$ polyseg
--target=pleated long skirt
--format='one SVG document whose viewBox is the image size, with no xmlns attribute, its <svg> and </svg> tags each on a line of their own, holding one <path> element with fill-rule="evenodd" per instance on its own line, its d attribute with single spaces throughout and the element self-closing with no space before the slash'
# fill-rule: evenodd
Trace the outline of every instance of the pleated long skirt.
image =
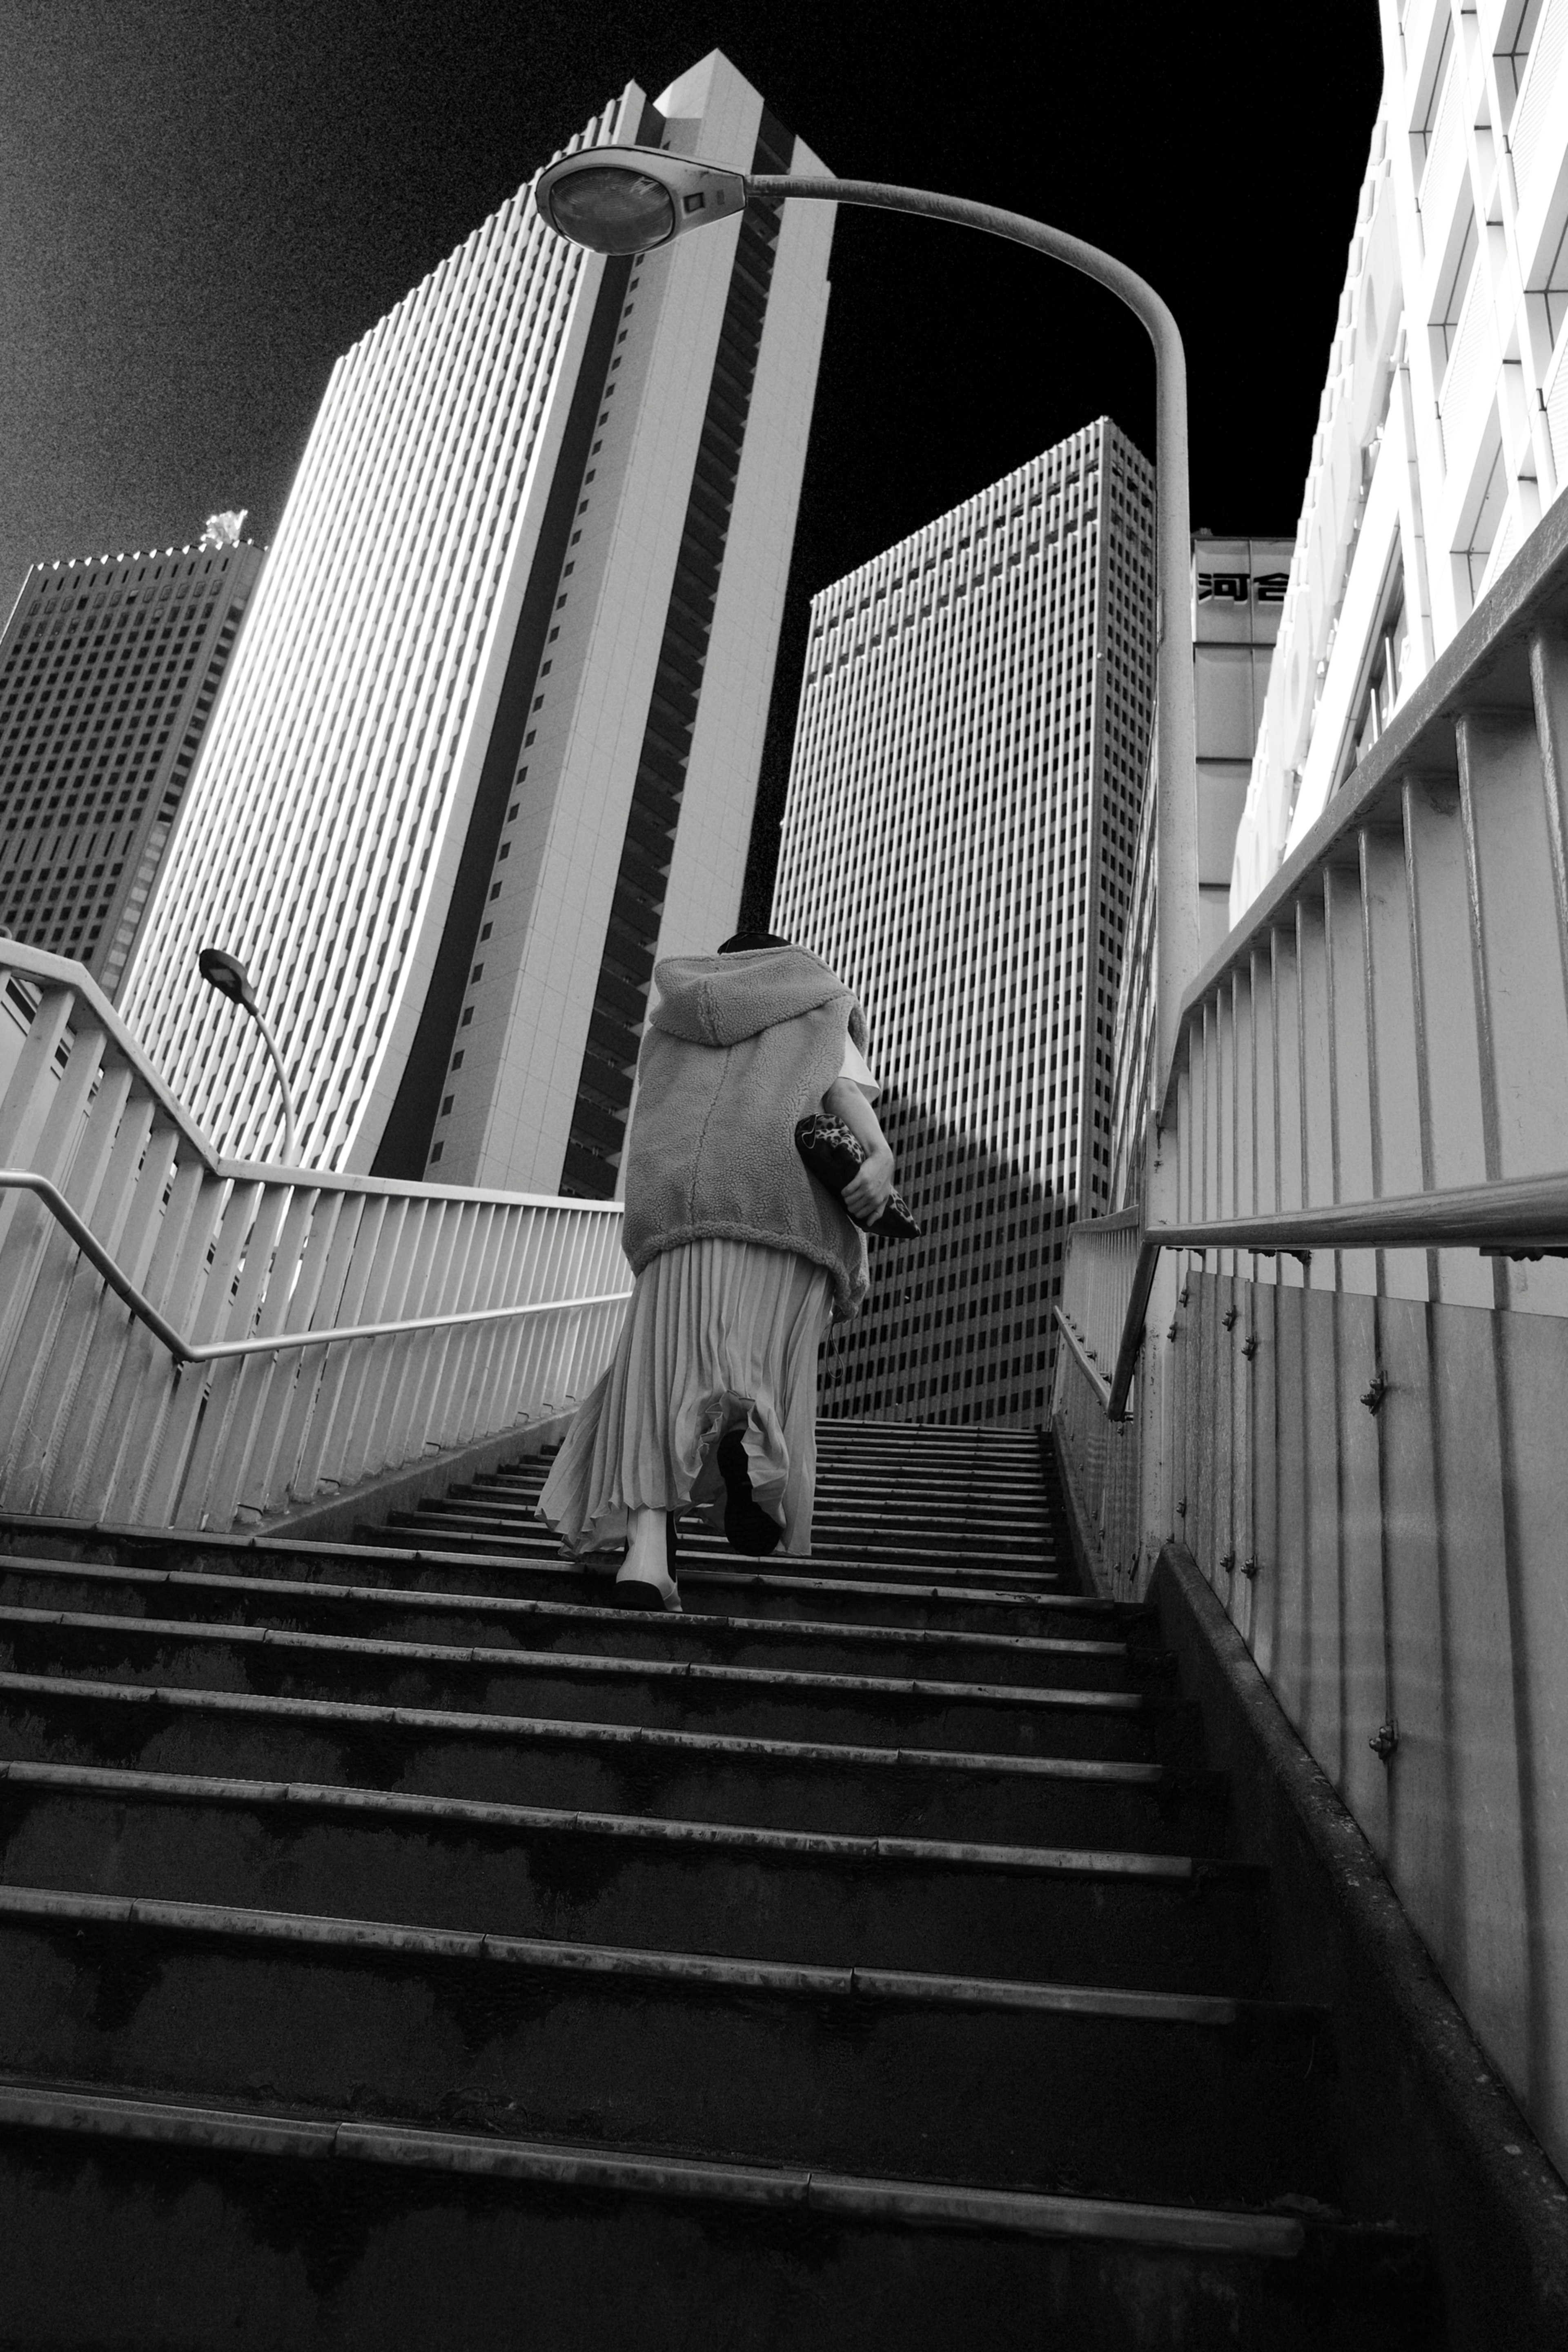
<svg viewBox="0 0 1568 2352">
<path fill-rule="evenodd" d="M 718 1442 L 731 1428 L 742 1429 L 754 1498 L 784 1528 L 780 1550 L 800 1557 L 810 1552 L 815 1478 L 817 1349 L 831 1318 L 832 1280 L 826 1269 L 791 1252 L 712 1238 L 660 1252 L 637 1277 L 624 1330 L 610 1367 L 577 1411 L 542 1493 L 538 1512 L 576 1554 L 613 1549 L 628 1541 L 628 1512 L 638 1507 L 697 1511 L 721 1529 L 725 1493 L 717 1461 Z"/>
</svg>

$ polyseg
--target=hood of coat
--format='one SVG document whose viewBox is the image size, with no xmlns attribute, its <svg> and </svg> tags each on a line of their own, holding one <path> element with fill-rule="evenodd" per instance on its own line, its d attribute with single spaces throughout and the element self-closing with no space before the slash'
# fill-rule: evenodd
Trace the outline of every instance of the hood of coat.
<svg viewBox="0 0 1568 2352">
<path fill-rule="evenodd" d="M 658 993 L 648 1017 L 651 1026 L 668 1034 L 708 1046 L 725 1047 L 849 993 L 843 983 L 825 963 L 804 948 L 790 947 L 669 959 L 658 965 L 654 976 Z"/>
</svg>

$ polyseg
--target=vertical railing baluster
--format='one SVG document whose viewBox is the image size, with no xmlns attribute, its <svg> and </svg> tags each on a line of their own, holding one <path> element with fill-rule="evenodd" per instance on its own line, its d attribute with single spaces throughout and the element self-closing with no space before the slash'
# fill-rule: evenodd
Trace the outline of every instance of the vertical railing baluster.
<svg viewBox="0 0 1568 2352">
<path fill-rule="evenodd" d="M 258 1479 L 265 1485 L 277 1433 L 298 1372 L 298 1353 L 290 1350 L 281 1357 L 261 1354 L 247 1357 L 238 1366 L 228 1419 L 228 1441 L 207 1482 L 208 1523 L 218 1530 L 233 1526 Z M 292 1328 L 295 1314 L 303 1321 L 307 1310 L 298 1297 L 296 1278 L 321 1194 L 308 1183 L 269 1187 L 271 1244 L 268 1264 L 257 1271 L 265 1291 L 250 1314 L 258 1335 Z"/>
</svg>

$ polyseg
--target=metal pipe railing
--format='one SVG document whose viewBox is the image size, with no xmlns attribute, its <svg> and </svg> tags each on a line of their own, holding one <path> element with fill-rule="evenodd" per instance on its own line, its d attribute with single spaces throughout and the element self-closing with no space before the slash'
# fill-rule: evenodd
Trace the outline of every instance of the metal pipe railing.
<svg viewBox="0 0 1568 2352">
<path fill-rule="evenodd" d="M 449 1310 L 401 1318 L 316 1328 L 209 1343 L 190 1339 L 176 1329 L 134 1284 L 51 1182 L 35 1171 L 0 1169 L 0 1190 L 27 1191 L 44 1204 L 119 1297 L 179 1363 L 211 1363 L 249 1356 L 439 1328 L 449 1328 L 623 1303 L 630 1298 L 631 1288 L 572 1298 L 542 1300 L 462 1310 Z"/>
<path fill-rule="evenodd" d="M 0 944 L 0 1506 L 16 1510 L 212 1529 L 259 1519 L 376 1475 L 568 1411 L 598 1379 L 616 1345 L 629 1297 L 617 1203 L 489 1192 L 223 1160 L 147 1064 L 121 1019 L 81 967 L 9 940 Z"/>
<path fill-rule="evenodd" d="M 1165 1249 L 1231 1249 L 1266 1255 L 1310 1254 L 1314 1249 L 1471 1248 L 1496 1255 L 1526 1257 L 1568 1252 L 1568 1171 L 1376 1200 L 1290 1210 L 1258 1216 L 1196 1221 L 1148 1229 L 1142 1234 L 1122 1319 L 1114 1369 L 1108 1379 L 1091 1359 L 1068 1310 L 1056 1313 L 1112 1420 L 1123 1418 L 1143 1337 L 1148 1303 L 1161 1252 Z M 1113 1222 L 1108 1219 L 1075 1228 L 1070 1247 L 1092 1244 Z"/>
</svg>

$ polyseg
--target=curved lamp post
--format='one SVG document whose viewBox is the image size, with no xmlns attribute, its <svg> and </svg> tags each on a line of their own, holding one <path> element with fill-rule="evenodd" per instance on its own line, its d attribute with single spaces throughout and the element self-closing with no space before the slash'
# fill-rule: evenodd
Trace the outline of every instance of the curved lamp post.
<svg viewBox="0 0 1568 2352">
<path fill-rule="evenodd" d="M 249 976 L 238 959 L 219 948 L 206 947 L 199 950 L 197 961 L 202 977 L 220 994 L 245 1009 L 256 1022 L 272 1061 L 282 1097 L 284 1131 L 281 1158 L 284 1165 L 297 1166 L 296 1128 L 294 1108 L 286 1072 L 272 1030 L 260 1011 Z"/>
<path fill-rule="evenodd" d="M 807 198 L 909 213 L 975 228 L 1044 252 L 1109 288 L 1139 317 L 1152 342 L 1156 365 L 1157 657 L 1157 889 L 1154 990 L 1156 1079 L 1152 1106 L 1157 1118 L 1172 1073 L 1183 997 L 1198 971 L 1195 772 L 1185 363 L 1181 336 L 1173 314 L 1153 288 L 1113 257 L 1053 227 L 995 207 L 912 188 L 827 177 L 755 175 L 635 145 L 584 149 L 549 166 L 536 181 L 535 203 L 545 222 L 561 236 L 604 255 L 644 253 L 741 211 L 749 199 Z"/>
</svg>

